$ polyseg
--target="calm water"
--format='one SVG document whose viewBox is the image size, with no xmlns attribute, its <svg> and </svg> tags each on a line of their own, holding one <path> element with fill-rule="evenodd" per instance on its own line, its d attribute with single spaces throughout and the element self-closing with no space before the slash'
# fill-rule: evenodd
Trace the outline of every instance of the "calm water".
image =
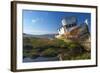
<svg viewBox="0 0 100 73">
<path fill-rule="evenodd" d="M 44 57 L 38 57 L 34 59 L 30 58 L 25 58 L 24 57 L 23 62 L 37 62 L 50 61 L 56 61 L 60 60 L 56 57 L 48 57 L 50 58 Z"/>
</svg>

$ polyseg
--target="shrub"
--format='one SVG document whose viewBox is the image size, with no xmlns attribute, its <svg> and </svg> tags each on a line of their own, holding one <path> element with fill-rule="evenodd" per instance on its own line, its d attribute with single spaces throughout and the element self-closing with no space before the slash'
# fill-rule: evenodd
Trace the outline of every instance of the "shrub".
<svg viewBox="0 0 100 73">
<path fill-rule="evenodd" d="M 55 48 L 49 48 L 47 49 L 42 52 L 43 56 L 48 57 L 52 57 L 57 56 L 57 50 L 56 52 Z"/>
</svg>

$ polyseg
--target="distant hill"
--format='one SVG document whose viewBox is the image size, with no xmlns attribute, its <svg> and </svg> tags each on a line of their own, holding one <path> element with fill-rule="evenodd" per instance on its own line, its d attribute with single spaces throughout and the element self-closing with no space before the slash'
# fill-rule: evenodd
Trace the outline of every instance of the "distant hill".
<svg viewBox="0 0 100 73">
<path fill-rule="evenodd" d="M 45 38 L 52 39 L 56 37 L 54 36 L 58 34 L 47 34 L 39 35 L 35 35 L 23 33 L 23 37 L 32 37 L 41 38 Z"/>
</svg>

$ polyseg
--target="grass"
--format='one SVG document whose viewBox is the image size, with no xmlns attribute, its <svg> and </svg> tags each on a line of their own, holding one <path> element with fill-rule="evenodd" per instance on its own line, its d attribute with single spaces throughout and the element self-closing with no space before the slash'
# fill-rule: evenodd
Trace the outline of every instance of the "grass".
<svg viewBox="0 0 100 73">
<path fill-rule="evenodd" d="M 57 52 L 56 49 L 52 48 L 47 48 L 49 49 L 45 49 L 42 53 L 44 57 L 53 57 L 57 56 Z"/>
<path fill-rule="evenodd" d="M 73 60 L 86 59 L 90 59 L 91 55 L 90 56 L 90 52 L 85 51 L 84 47 L 83 49 L 84 46 L 83 46 L 77 42 L 73 41 L 69 41 L 69 43 L 67 40 L 67 42 L 63 40 L 57 39 L 52 39 L 54 40 L 47 39 L 33 38 L 25 38 L 24 36 L 23 43 L 24 41 L 23 56 L 26 57 L 35 58 L 39 56 L 50 57 L 56 57 L 60 54 L 62 54 L 63 61 L 64 60 Z M 25 48 L 27 44 L 29 45 L 30 43 L 31 47 L 28 48 L 30 49 Z"/>
</svg>

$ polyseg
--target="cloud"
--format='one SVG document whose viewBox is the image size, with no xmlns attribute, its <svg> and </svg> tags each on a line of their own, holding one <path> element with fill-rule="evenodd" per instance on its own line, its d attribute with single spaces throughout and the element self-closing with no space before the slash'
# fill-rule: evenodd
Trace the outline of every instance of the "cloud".
<svg viewBox="0 0 100 73">
<path fill-rule="evenodd" d="M 32 19 L 32 23 L 36 23 L 38 20 L 39 19 Z"/>
<path fill-rule="evenodd" d="M 30 21 L 33 23 L 44 23 L 44 19 L 40 18 L 34 18 Z"/>
</svg>

